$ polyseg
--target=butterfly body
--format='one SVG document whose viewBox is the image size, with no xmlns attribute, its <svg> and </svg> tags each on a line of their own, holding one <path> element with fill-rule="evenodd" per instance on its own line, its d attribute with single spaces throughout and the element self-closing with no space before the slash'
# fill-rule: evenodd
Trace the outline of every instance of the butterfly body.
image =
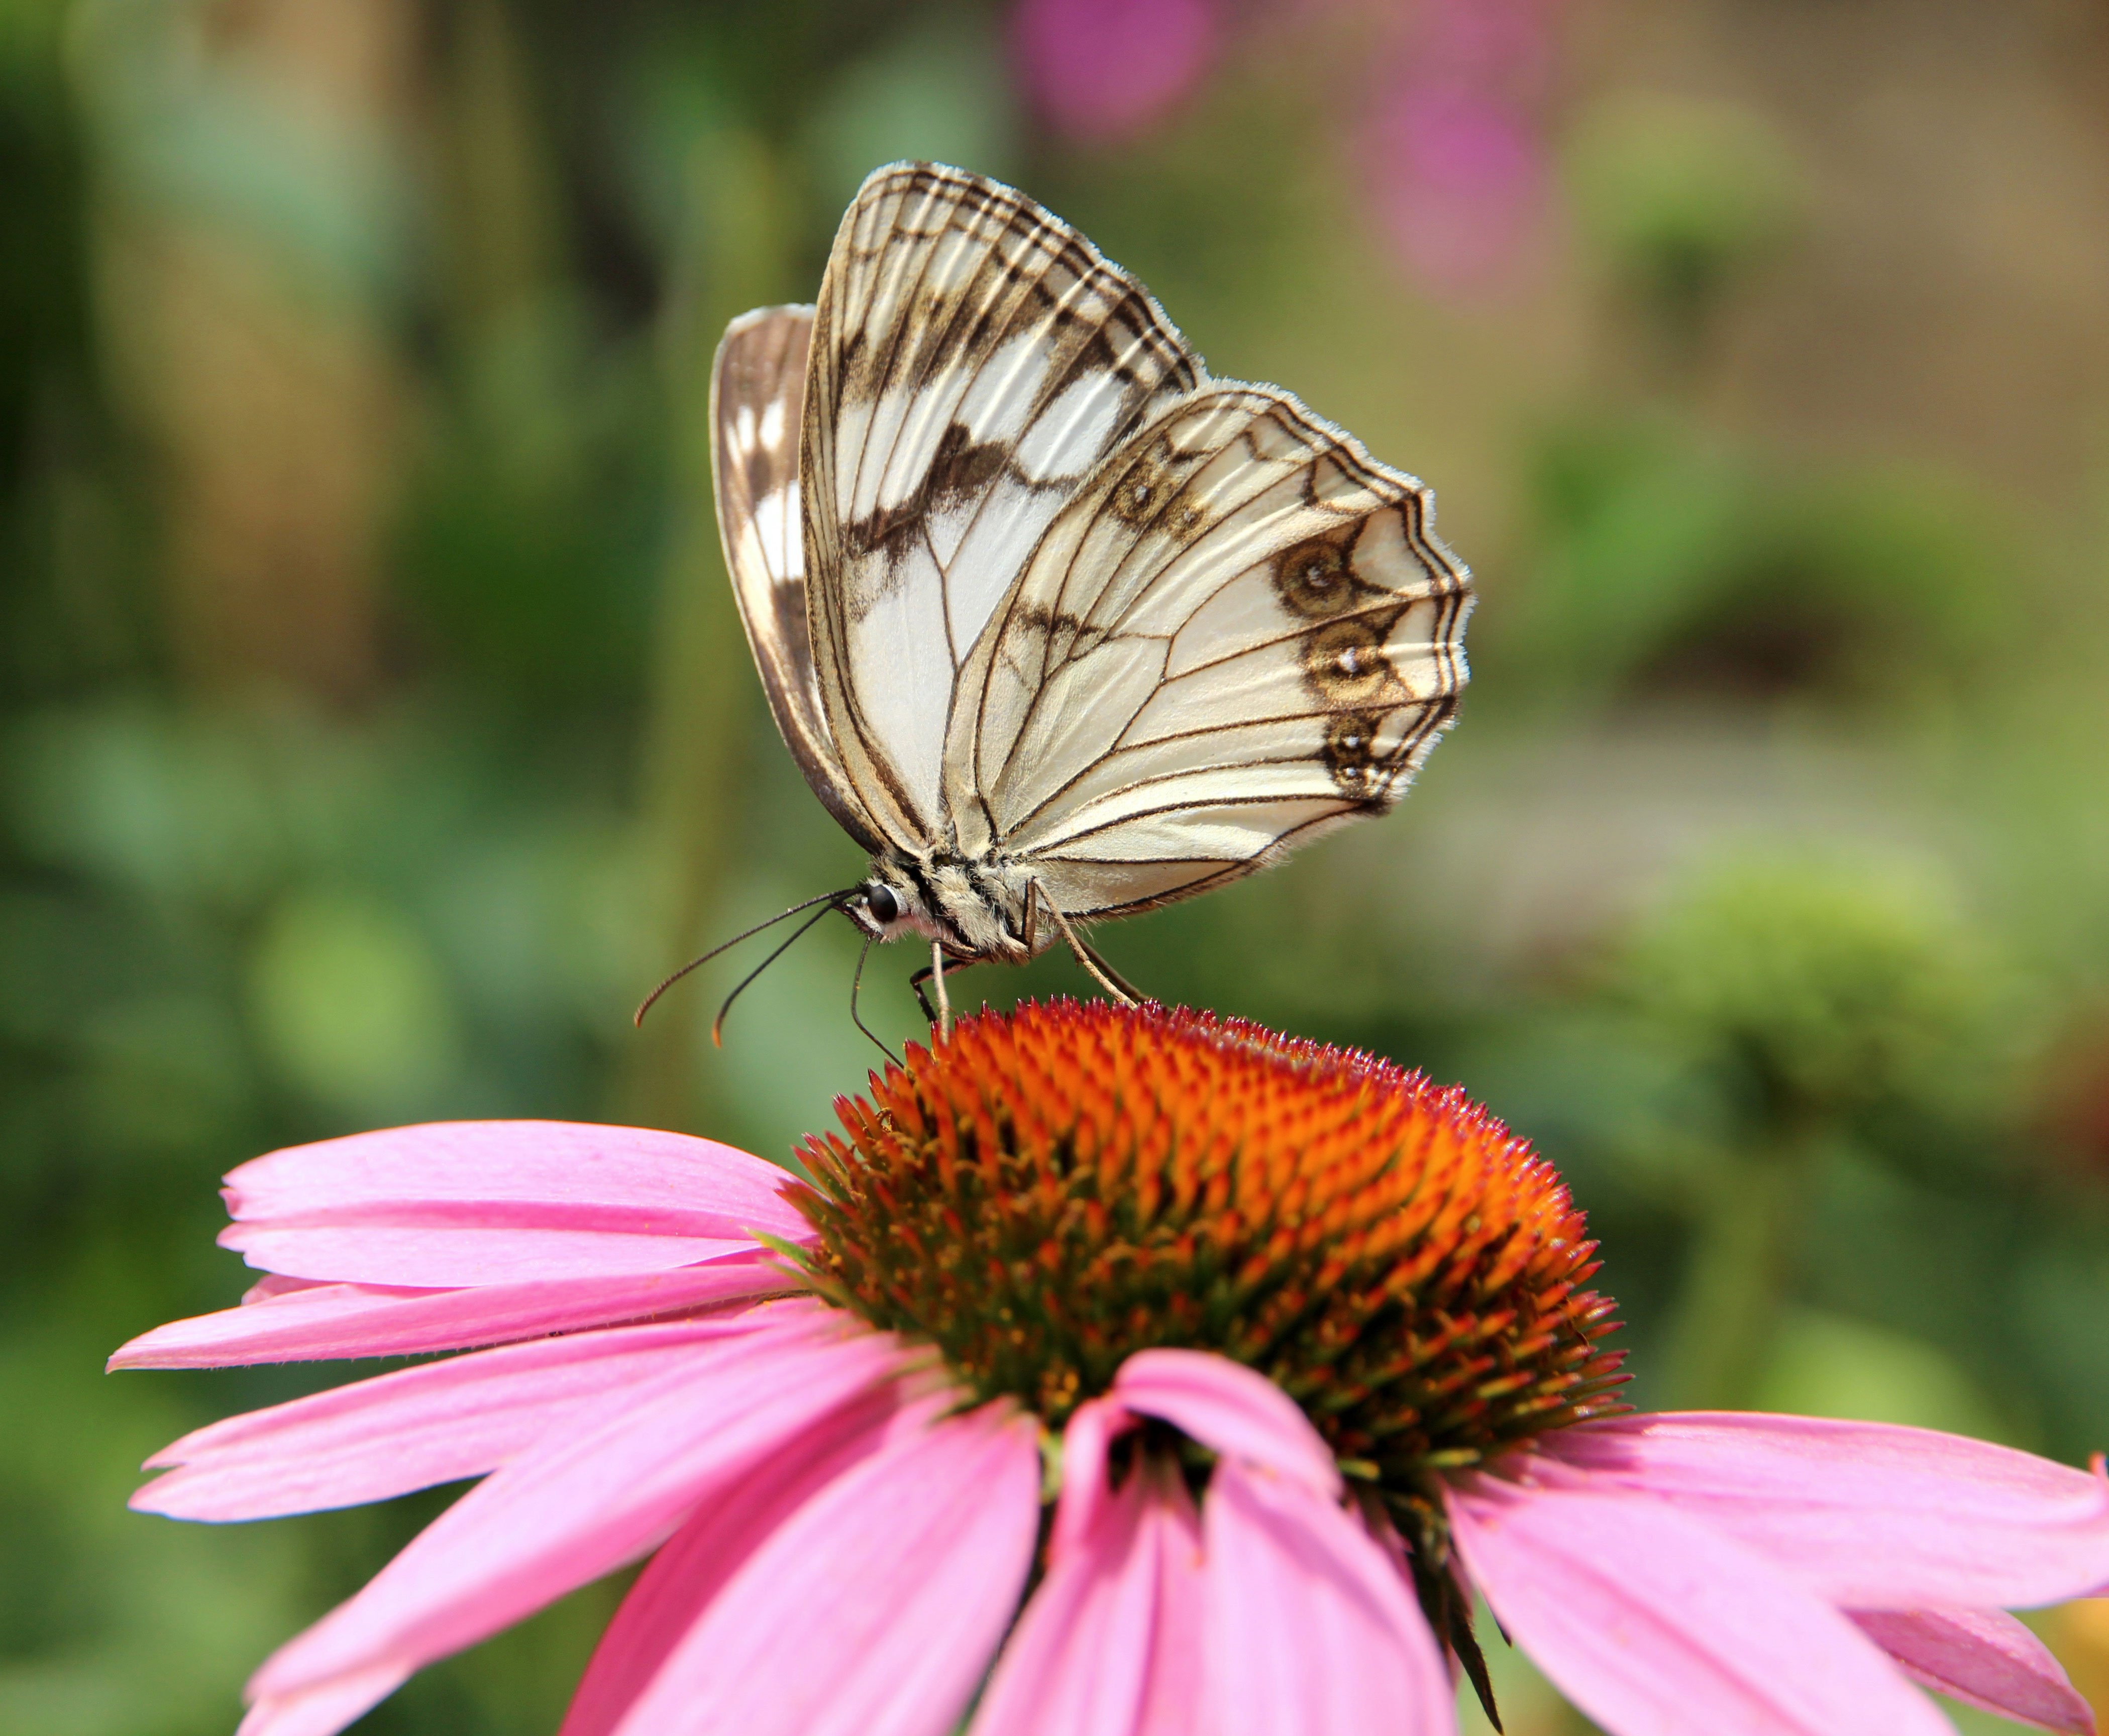
<svg viewBox="0 0 2109 1736">
<path fill-rule="evenodd" d="M 1009 188 L 940 165 L 898 164 L 870 176 L 842 223 L 815 305 L 757 309 L 729 327 L 713 376 L 714 475 L 727 564 L 778 726 L 817 796 L 872 859 L 869 875 L 842 906 L 874 939 L 918 936 L 953 960 L 1024 962 L 1059 937 L 1087 956 L 1079 924 L 1176 900 L 1251 872 L 1335 824 L 1389 807 L 1455 711 L 1470 593 L 1467 573 L 1432 536 L 1428 492 L 1278 388 L 1213 380 L 1144 288 L 1074 231 Z"/>
</svg>

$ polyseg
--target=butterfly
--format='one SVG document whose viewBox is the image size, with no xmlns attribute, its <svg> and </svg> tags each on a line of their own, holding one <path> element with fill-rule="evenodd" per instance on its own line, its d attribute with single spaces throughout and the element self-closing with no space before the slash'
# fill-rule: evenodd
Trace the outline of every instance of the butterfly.
<svg viewBox="0 0 2109 1736">
<path fill-rule="evenodd" d="M 946 165 L 900 162 L 871 174 L 840 223 L 815 304 L 758 309 L 733 321 L 715 358 L 711 406 L 716 505 L 733 588 L 775 723 L 815 795 L 871 860 L 859 885 L 808 902 L 846 911 L 871 943 L 911 936 L 926 943 L 942 1025 L 946 964 L 1027 961 L 1059 939 L 1109 994 L 1134 994 L 1083 937 L 1085 924 L 1171 903 L 1253 872 L 1335 825 L 1389 808 L 1452 718 L 1467 673 L 1461 639 L 1471 597 L 1468 572 L 1431 534 L 1431 494 L 1277 387 L 1213 379 L 1145 287 L 1068 225 L 1012 188 Z"/>
</svg>

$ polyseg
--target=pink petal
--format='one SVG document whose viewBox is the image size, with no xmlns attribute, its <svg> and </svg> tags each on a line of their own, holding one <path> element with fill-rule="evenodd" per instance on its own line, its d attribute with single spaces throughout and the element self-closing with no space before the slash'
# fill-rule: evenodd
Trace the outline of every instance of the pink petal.
<svg viewBox="0 0 2109 1736">
<path fill-rule="evenodd" d="M 240 1252 L 252 1267 L 305 1273 L 318 1280 L 419 1287 L 467 1287 L 662 1270 L 756 1248 L 754 1238 L 657 1238 L 607 1231 L 558 1229 L 508 1220 L 511 1213 L 469 1206 L 377 1208 L 354 1224 L 233 1226 L 219 1233 L 219 1245 Z"/>
<path fill-rule="evenodd" d="M 396 1690 L 413 1671 L 407 1666 L 385 1665 L 337 1679 L 319 1688 L 279 1698 L 260 1699 L 251 1706 L 235 1736 L 332 1736 Z"/>
<path fill-rule="evenodd" d="M 355 1504 L 485 1473 L 528 1448 L 551 1428 L 592 1418 L 594 1406 L 684 1363 L 700 1344 L 762 1328 L 767 1310 L 736 1320 L 627 1327 L 538 1340 L 401 1370 L 215 1423 L 185 1436 L 148 1460 L 149 1467 L 180 1466 L 133 1495 L 133 1508 L 192 1520 L 245 1520 Z"/>
<path fill-rule="evenodd" d="M 746 1561 L 793 1513 L 855 1464 L 896 1441 L 926 1430 L 947 1400 L 942 1392 L 932 1399 L 905 1404 L 881 1427 L 861 1434 L 842 1436 L 815 1451 L 780 1454 L 764 1463 L 711 1508 L 693 1516 L 652 1557 L 602 1638 L 567 1713 L 559 1736 L 605 1736 L 619 1725 L 677 1645 Z"/>
<path fill-rule="evenodd" d="M 972 1725 L 973 1736 L 1167 1736 L 1191 1729 L 1200 1680 L 1201 1544 L 1193 1507 L 1175 1471 L 1145 1466 L 1130 1477 L 1121 1490 L 1095 1503 L 1091 1522 L 1071 1549 L 1055 1558 L 1005 1647 Z"/>
<path fill-rule="evenodd" d="M 782 1193 L 798 1184 L 786 1171 L 716 1142 L 643 1130 L 537 1121 L 449 1122 L 366 1134 L 278 1152 L 242 1166 L 229 1175 L 225 1195 L 234 1224 L 220 1236 L 221 1245 L 242 1251 L 251 1265 L 293 1276 L 371 1284 L 447 1287 L 668 1269 L 754 1245 L 752 1229 L 802 1241 L 811 1228 Z"/>
<path fill-rule="evenodd" d="M 1950 1610 L 1902 1612 L 1849 1612 L 1852 1620 L 1921 1684 L 1982 1710 L 2070 1736 L 2094 1736 L 2094 1716 L 2057 1660 L 2028 1628 L 2003 1612 Z"/>
<path fill-rule="evenodd" d="M 605 1408 L 591 1427 L 540 1444 L 461 1497 L 355 1597 L 268 1659 L 251 1684 L 258 1698 L 283 1697 L 387 1663 L 416 1667 L 488 1635 L 570 1590 L 648 1551 L 698 1506 L 718 1498 L 774 1454 L 824 1451 L 830 1442 L 881 1427 L 896 1403 L 891 1378 L 902 1368 L 902 1352 L 892 1339 L 799 1309 L 779 1331 L 757 1332 L 695 1349 L 680 1369 Z"/>
<path fill-rule="evenodd" d="M 771 1256 L 724 1260 L 671 1272 L 548 1281 L 460 1290 L 423 1290 L 332 1284 L 306 1287 L 155 1328 L 126 1344 L 109 1360 L 111 1369 L 219 1367 L 268 1362 L 422 1354 L 480 1346 L 632 1320 L 729 1306 L 798 1287 Z"/>
<path fill-rule="evenodd" d="M 1643 1490 L 1777 1561 L 1830 1603 L 1854 1610 L 2031 1607 L 2083 1594 L 2109 1580 L 2109 1481 L 2023 1452 L 1934 1431 L 1880 1424 L 1738 1413 L 1636 1415 L 1557 1432 L 1542 1445 L 1544 1458 L 1585 1473 L 1589 1486 Z"/>
<path fill-rule="evenodd" d="M 1434 1736 L 1454 1729 L 1453 1687 L 1440 1653 L 1404 1580 L 1369 1532 L 1334 1501 L 1293 1478 L 1272 1477 L 1226 1457 L 1215 1466 L 1204 1505 L 1204 1673 L 1195 1725 L 1215 1736 L 1363 1736 L 1372 1731 L 1398 1731 L 1401 1736 Z"/>
<path fill-rule="evenodd" d="M 1206 1602 L 1201 1576 L 1203 1555 L 1196 1516 L 1182 1486 L 1172 1499 L 1153 1501 L 1143 1514 L 1141 1545 L 1155 1557 L 1157 1569 L 1156 1630 L 1146 1691 L 1137 1736 L 1190 1736 L 1199 1728 L 1196 1721 L 1204 1666 Z"/>
<path fill-rule="evenodd" d="M 1064 1429 L 1062 1461 L 1063 1482 L 1049 1543 L 1050 1561 L 1059 1562 L 1071 1550 L 1097 1547 L 1091 1540 L 1101 1520 L 1101 1512 L 1112 1497 L 1108 1465 L 1108 1449 L 1113 1439 L 1136 1426 L 1139 1419 L 1113 1400 L 1099 1398 L 1078 1405 Z"/>
<path fill-rule="evenodd" d="M 281 1296 L 321 1287 L 323 1281 L 292 1277 L 267 1272 L 248 1287 L 239 1300 L 244 1305 L 273 1299 Z"/>
<path fill-rule="evenodd" d="M 1277 1386 L 1255 1371 L 1213 1353 L 1160 1348 L 1129 1356 L 1116 1375 L 1110 1396 L 1134 1413 L 1160 1418 L 1219 1454 L 1240 1458 L 1301 1480 L 1316 1490 L 1336 1495 L 1342 1484 L 1330 1452 L 1297 1405 Z"/>
<path fill-rule="evenodd" d="M 1684 1512 L 1646 1498 L 1553 1487 L 1527 1489 L 1484 1477 L 1452 1488 L 1448 1504 L 1453 1536 L 1470 1573 L 1504 1629 L 1587 1717 L 1620 1736 L 1701 1729 L 1714 1736 L 1953 1736 L 1949 1725 L 1848 1619 L 1765 1557 Z"/>
<path fill-rule="evenodd" d="M 1037 1423 L 1000 1403 L 951 1419 L 861 1462 L 802 1508 L 750 1556 L 671 1655 L 618 1728 L 624 1736 L 674 1736 L 707 1729 L 756 1736 L 943 1736 L 956 1725 L 1009 1622 L 1032 1561 L 1039 1513 Z"/>
</svg>

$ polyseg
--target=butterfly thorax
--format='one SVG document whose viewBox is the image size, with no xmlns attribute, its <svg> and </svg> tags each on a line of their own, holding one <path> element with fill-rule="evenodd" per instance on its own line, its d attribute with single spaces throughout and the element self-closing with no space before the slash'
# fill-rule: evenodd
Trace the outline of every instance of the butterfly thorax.
<svg viewBox="0 0 2109 1736">
<path fill-rule="evenodd" d="M 973 859 L 937 852 L 925 858 L 883 851 L 874 855 L 861 900 L 849 909 L 860 927 L 877 939 L 890 940 L 911 934 L 941 943 L 949 954 L 962 961 L 1026 962 L 1055 939 L 1055 930 L 1042 913 L 1038 922 L 1032 921 L 1032 875 L 1026 866 L 993 851 Z"/>
</svg>

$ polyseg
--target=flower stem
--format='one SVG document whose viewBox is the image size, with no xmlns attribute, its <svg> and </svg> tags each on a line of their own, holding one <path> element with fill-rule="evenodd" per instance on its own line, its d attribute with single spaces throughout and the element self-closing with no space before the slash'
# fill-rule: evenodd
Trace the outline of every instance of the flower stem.
<svg viewBox="0 0 2109 1736">
<path fill-rule="evenodd" d="M 731 317 L 779 293 L 790 247 L 779 178 L 769 147 L 752 133 L 735 130 L 706 134 L 689 151 L 685 227 L 666 318 L 663 366 L 670 406 L 672 486 L 678 508 L 662 581 L 651 710 L 644 751 L 642 820 L 646 882 L 653 903 L 653 965 L 672 968 L 698 949 L 707 922 L 726 908 L 725 887 L 750 712 L 748 658 L 722 558 L 712 503 L 708 378 L 719 336 Z M 625 1081 L 625 1113 L 644 1125 L 680 1130 L 699 1127 L 705 1114 L 696 1065 L 707 997 L 693 994 L 669 996 L 644 1024 Z"/>
<path fill-rule="evenodd" d="M 1669 1334 L 1664 1394 L 1664 1408 L 1692 1409 L 1749 1408 L 1755 1400 L 1775 1330 L 1806 1201 L 1813 1142 L 1795 1135 L 1725 1162 L 1713 1179 Z"/>
</svg>

